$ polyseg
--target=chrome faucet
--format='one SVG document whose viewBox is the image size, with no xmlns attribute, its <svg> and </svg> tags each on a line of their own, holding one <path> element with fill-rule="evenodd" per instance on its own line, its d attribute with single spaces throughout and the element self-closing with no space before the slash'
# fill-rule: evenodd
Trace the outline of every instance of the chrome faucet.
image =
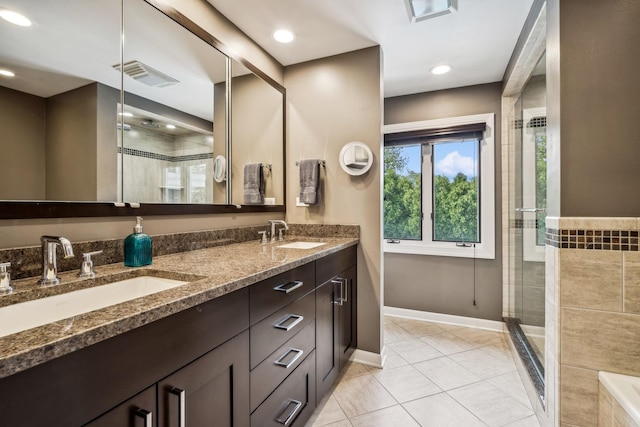
<svg viewBox="0 0 640 427">
<path fill-rule="evenodd" d="M 276 230 L 276 224 L 280 224 L 284 226 L 285 231 L 289 229 L 289 228 L 286 222 L 282 220 L 268 220 L 268 221 L 271 226 L 270 242 L 275 242 L 276 240 L 275 232 Z"/>
<path fill-rule="evenodd" d="M 42 250 L 42 259 L 43 271 L 41 280 L 37 281 L 40 285 L 48 285 L 57 284 L 61 282 L 57 276 L 56 250 L 56 246 L 60 245 L 63 252 L 64 258 L 72 258 L 74 255 L 72 246 L 70 241 L 64 237 L 42 236 L 41 238 Z"/>
</svg>

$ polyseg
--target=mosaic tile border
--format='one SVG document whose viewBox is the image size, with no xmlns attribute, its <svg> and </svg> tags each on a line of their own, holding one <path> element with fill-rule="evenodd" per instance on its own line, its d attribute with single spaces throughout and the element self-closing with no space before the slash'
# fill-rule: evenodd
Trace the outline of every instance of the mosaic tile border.
<svg viewBox="0 0 640 427">
<path fill-rule="evenodd" d="M 557 248 L 566 249 L 600 250 L 615 251 L 639 251 L 639 232 L 636 230 L 612 230 L 558 229 L 546 228 L 546 244 Z"/>
<path fill-rule="evenodd" d="M 126 148 L 118 147 L 117 151 L 120 155 L 123 151 L 125 155 L 132 155 L 132 156 L 148 158 L 172 162 L 179 162 L 197 160 L 204 160 L 213 158 L 213 152 L 178 156 L 172 156 L 140 150 L 130 148 Z"/>
</svg>

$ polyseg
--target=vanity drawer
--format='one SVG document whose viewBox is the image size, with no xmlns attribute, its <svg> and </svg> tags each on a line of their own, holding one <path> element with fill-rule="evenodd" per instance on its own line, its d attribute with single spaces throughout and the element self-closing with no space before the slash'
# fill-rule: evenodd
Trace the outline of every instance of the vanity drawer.
<svg viewBox="0 0 640 427">
<path fill-rule="evenodd" d="M 312 292 L 286 306 L 250 328 L 251 355 L 251 369 L 253 369 L 269 355 L 299 332 L 315 319 L 315 291 Z"/>
<path fill-rule="evenodd" d="M 269 397 L 251 416 L 251 427 L 302 427 L 312 414 L 315 408 L 315 350 L 304 361 Z"/>
<path fill-rule="evenodd" d="M 315 321 L 311 321 L 307 326 L 269 356 L 252 371 L 250 378 L 251 389 L 250 393 L 251 399 L 251 411 L 255 410 L 262 402 L 290 373 L 294 371 L 315 348 Z"/>
<path fill-rule="evenodd" d="M 311 262 L 258 283 L 250 287 L 250 324 L 253 325 L 288 304 L 299 298 L 315 288 L 315 263 Z"/>
</svg>

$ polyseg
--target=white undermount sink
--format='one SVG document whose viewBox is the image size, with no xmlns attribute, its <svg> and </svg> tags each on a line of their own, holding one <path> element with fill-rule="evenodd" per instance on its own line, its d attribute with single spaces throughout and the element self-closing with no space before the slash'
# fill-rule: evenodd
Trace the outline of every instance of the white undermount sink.
<svg viewBox="0 0 640 427">
<path fill-rule="evenodd" d="M 133 278 L 117 281 L 107 284 L 16 304 L 0 308 L 0 337 L 5 336 L 72 317 L 78 315 L 166 290 L 182 285 L 189 282 L 150 276 L 141 276 Z"/>
<path fill-rule="evenodd" d="M 298 242 L 294 242 L 277 246 L 278 248 L 289 249 L 310 249 L 318 247 L 326 244 L 327 243 L 315 242 L 306 242 L 300 241 Z"/>
</svg>

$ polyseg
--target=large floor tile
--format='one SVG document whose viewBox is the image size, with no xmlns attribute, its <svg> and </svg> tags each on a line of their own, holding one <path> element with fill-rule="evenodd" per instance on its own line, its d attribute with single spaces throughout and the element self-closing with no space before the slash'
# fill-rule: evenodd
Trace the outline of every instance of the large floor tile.
<svg viewBox="0 0 640 427">
<path fill-rule="evenodd" d="M 420 339 L 432 346 L 445 355 L 449 355 L 473 349 L 475 348 L 475 346 L 455 335 L 449 332 L 443 333 L 422 337 Z"/>
<path fill-rule="evenodd" d="M 486 379 L 507 373 L 517 370 L 515 364 L 511 358 L 507 359 L 500 357 L 496 357 L 479 348 L 465 352 L 452 355 L 450 358 L 483 379 Z"/>
<path fill-rule="evenodd" d="M 451 332 L 468 342 L 477 346 L 484 346 L 489 345 L 496 342 L 500 342 L 506 334 L 500 332 L 471 328 L 460 328 Z"/>
<path fill-rule="evenodd" d="M 415 336 L 408 331 L 404 329 L 396 323 L 392 322 L 384 322 L 384 340 L 386 344 L 394 343 L 396 342 L 408 340 L 415 338 Z"/>
<path fill-rule="evenodd" d="M 395 321 L 399 326 L 408 331 L 412 334 L 417 337 L 421 337 L 425 336 L 432 335 L 444 332 L 444 329 L 437 324 L 429 322 L 422 321 L 410 319 L 402 319 Z"/>
<path fill-rule="evenodd" d="M 498 427 L 527 417 L 533 415 L 533 411 L 489 383 L 485 381 L 479 383 L 473 384 L 456 389 L 449 392 L 452 397 L 488 425 Z"/>
<path fill-rule="evenodd" d="M 540 427 L 540 425 L 536 416 L 532 415 L 524 419 L 510 423 L 509 424 L 504 426 L 505 427 Z"/>
<path fill-rule="evenodd" d="M 340 382 L 335 389 L 333 393 L 341 408 L 349 419 L 350 418 L 370 412 L 392 406 L 398 403 L 392 396 L 371 374 L 368 374 L 347 379 Z"/>
<path fill-rule="evenodd" d="M 441 389 L 412 366 L 407 366 L 389 370 L 381 370 L 373 375 L 396 400 L 401 403 L 439 393 Z"/>
<path fill-rule="evenodd" d="M 480 420 L 446 393 L 441 393 L 435 395 L 416 400 L 403 404 L 404 408 L 408 411 L 411 416 L 419 422 L 421 426 L 428 427 L 434 426 L 441 427 L 482 427 L 486 425 Z"/>
<path fill-rule="evenodd" d="M 402 341 L 388 344 L 389 347 L 397 353 L 405 360 L 411 364 L 444 356 L 443 354 L 430 345 L 418 338 L 406 341 Z"/>
<path fill-rule="evenodd" d="M 397 405 L 391 407 L 359 416 L 352 419 L 351 422 L 354 427 L 421 427 L 402 406 Z"/>
<path fill-rule="evenodd" d="M 338 404 L 337 400 L 331 395 L 329 395 L 323 399 L 316 409 L 311 417 L 306 424 L 307 427 L 319 427 L 328 425 L 340 421 L 347 420 L 347 417 Z"/>
<path fill-rule="evenodd" d="M 384 367 L 380 368 L 370 366 L 366 366 L 367 370 L 372 373 L 377 372 L 381 370 L 386 370 L 393 369 L 404 366 L 408 365 L 410 363 L 403 358 L 395 351 L 391 347 L 387 345 L 385 348 L 386 359 L 385 357 Z"/>
<path fill-rule="evenodd" d="M 529 408 L 532 409 L 531 403 L 523 384 L 520 375 L 517 371 L 513 371 L 487 380 L 490 384 L 509 395 L 520 403 Z"/>
<path fill-rule="evenodd" d="M 354 362 L 350 362 L 345 366 L 344 370 L 341 374 L 340 380 L 348 379 L 354 377 L 362 375 L 368 374 L 369 372 L 366 366 L 362 364 Z"/>
<path fill-rule="evenodd" d="M 444 357 L 435 359 L 416 364 L 413 366 L 442 389 L 449 390 L 476 382 L 482 379 L 469 370 L 453 361 L 448 357 Z"/>
</svg>

